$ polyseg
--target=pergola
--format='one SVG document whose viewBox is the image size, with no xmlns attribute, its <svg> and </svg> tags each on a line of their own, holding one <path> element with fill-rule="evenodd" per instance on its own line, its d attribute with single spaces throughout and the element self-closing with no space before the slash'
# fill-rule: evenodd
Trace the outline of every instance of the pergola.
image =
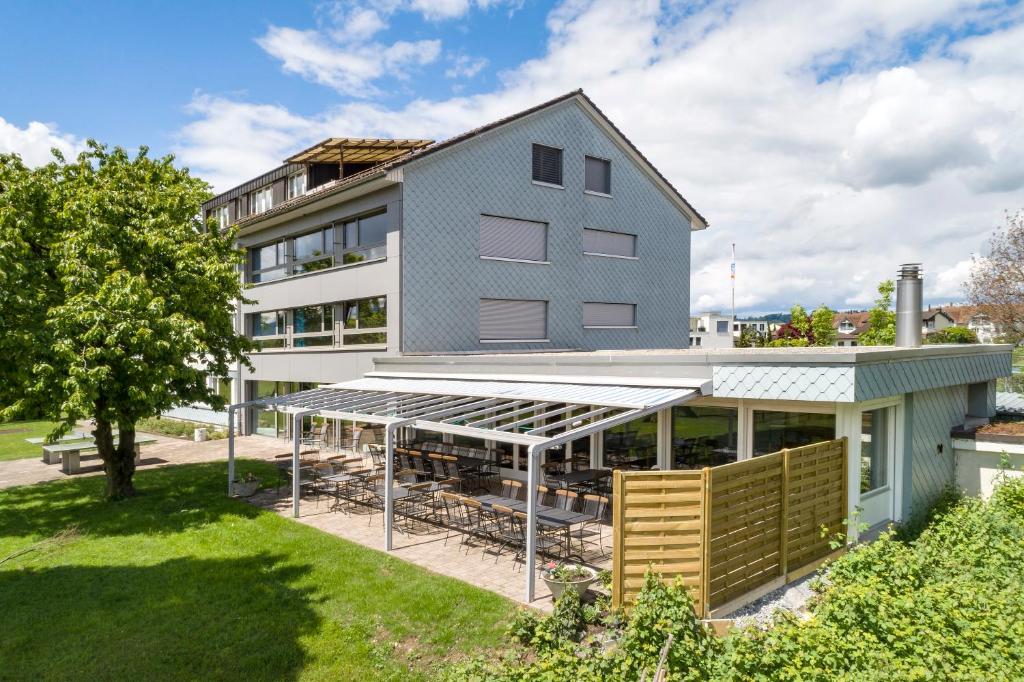
<svg viewBox="0 0 1024 682">
<path fill-rule="evenodd" d="M 458 378 L 410 378 L 370 375 L 365 378 L 280 396 L 229 405 L 228 477 L 230 494 L 234 473 L 235 412 L 241 408 L 260 407 L 290 414 L 293 419 L 293 472 L 299 472 L 302 418 L 313 415 L 376 424 L 385 426 L 385 548 L 392 551 L 394 504 L 393 488 L 395 439 L 399 429 L 406 427 L 526 446 L 528 490 L 534 491 L 539 484 L 540 458 L 544 451 L 698 398 L 709 382 L 702 380 L 664 380 L 665 385 L 652 385 L 649 379 L 642 385 L 621 385 L 630 379 L 572 377 L 573 384 L 549 378 L 545 381 L 522 380 L 516 377 Z M 537 509 L 536 494 L 527 494 L 526 559 L 526 602 L 533 602 L 535 585 Z M 300 504 L 300 475 L 292 475 L 293 515 L 298 517 Z"/>
</svg>

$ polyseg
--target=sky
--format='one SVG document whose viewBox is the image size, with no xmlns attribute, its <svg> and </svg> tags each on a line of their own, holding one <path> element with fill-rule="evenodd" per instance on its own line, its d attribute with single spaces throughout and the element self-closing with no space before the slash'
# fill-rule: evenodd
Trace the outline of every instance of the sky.
<svg viewBox="0 0 1024 682">
<path fill-rule="evenodd" d="M 278 165 L 286 156 L 328 136 L 444 138 L 581 87 L 712 225 L 693 234 L 691 310 L 729 310 L 731 244 L 737 245 L 736 307 L 740 315 L 785 310 L 795 303 L 846 310 L 870 306 L 878 281 L 893 277 L 900 262 L 924 262 L 927 303 L 960 301 L 973 254 L 984 255 L 989 235 L 1005 221 L 1005 212 L 1024 208 L 1024 5 L 1020 2 L 973 2 L 965 0 L 807 1 L 781 0 L 658 2 L 650 0 L 398 0 L 326 2 L 35 2 L 11 0 L 0 4 L 0 152 L 18 152 L 29 164 L 45 163 L 53 146 L 71 155 L 89 139 L 174 156 L 220 191 Z"/>
</svg>

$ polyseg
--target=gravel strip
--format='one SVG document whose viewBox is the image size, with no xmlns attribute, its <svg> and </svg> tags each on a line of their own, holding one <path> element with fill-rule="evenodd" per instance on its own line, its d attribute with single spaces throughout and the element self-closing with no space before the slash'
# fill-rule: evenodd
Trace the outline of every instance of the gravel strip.
<svg viewBox="0 0 1024 682">
<path fill-rule="evenodd" d="M 816 593 L 810 587 L 812 581 L 818 576 L 817 571 L 796 581 L 767 594 L 744 607 L 732 613 L 728 617 L 735 619 L 735 625 L 740 628 L 753 625 L 758 627 L 765 628 L 770 624 L 772 616 L 778 608 L 793 613 L 802 618 L 808 618 L 810 614 L 806 609 L 807 600 Z"/>
</svg>

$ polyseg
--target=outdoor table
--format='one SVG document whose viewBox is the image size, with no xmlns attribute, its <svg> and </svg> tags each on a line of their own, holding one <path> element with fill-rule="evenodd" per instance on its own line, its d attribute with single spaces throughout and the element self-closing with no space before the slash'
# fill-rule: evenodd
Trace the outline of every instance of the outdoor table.
<svg viewBox="0 0 1024 682">
<path fill-rule="evenodd" d="M 606 478 L 611 475 L 611 471 L 604 469 L 585 469 L 583 470 L 578 470 L 567 473 L 554 474 L 547 476 L 548 480 L 556 482 L 565 488 L 569 488 L 586 484 L 588 489 L 596 486 L 601 478 Z"/>
<path fill-rule="evenodd" d="M 64 443 L 83 440 L 87 440 L 91 439 L 91 436 L 81 431 L 74 431 L 66 435 L 62 436 L 54 441 L 54 443 Z M 31 437 L 25 439 L 26 443 L 40 445 L 47 444 L 45 437 Z"/>
<path fill-rule="evenodd" d="M 592 520 L 589 516 L 576 512 L 569 511 L 558 508 L 541 505 L 537 509 L 537 517 L 547 525 L 553 525 L 567 528 L 572 525 Z M 515 511 L 527 513 L 527 503 L 518 499 L 502 497 L 498 495 L 488 494 L 475 497 L 481 504 L 489 509 L 495 505 L 505 506 Z"/>
</svg>

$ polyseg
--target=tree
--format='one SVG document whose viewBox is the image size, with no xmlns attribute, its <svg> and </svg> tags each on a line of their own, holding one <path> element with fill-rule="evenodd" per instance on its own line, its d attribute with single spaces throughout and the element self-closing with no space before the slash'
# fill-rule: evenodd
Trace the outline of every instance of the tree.
<svg viewBox="0 0 1024 682">
<path fill-rule="evenodd" d="M 782 324 L 775 330 L 774 337 L 768 345 L 772 347 L 803 347 L 811 345 L 813 338 L 811 328 L 811 320 L 802 305 L 796 304 L 791 307 L 789 322 Z"/>
<path fill-rule="evenodd" d="M 801 304 L 796 304 L 791 308 L 790 315 L 790 324 L 794 330 L 798 332 L 800 336 L 806 338 L 811 334 L 811 319 Z"/>
<path fill-rule="evenodd" d="M 926 337 L 926 342 L 930 344 L 970 344 L 979 343 L 979 339 L 974 331 L 965 327 L 951 326 L 933 333 Z"/>
<path fill-rule="evenodd" d="M 892 299 L 895 288 L 894 280 L 884 280 L 878 286 L 879 297 L 869 312 L 867 329 L 860 336 L 858 340 L 861 345 L 895 345 L 895 313 L 892 309 Z"/>
<path fill-rule="evenodd" d="M 766 336 L 749 325 L 742 328 L 736 347 L 743 347 L 747 348 L 760 347 L 764 347 L 767 343 Z"/>
<path fill-rule="evenodd" d="M 816 346 L 831 346 L 835 344 L 837 337 L 837 331 L 833 323 L 835 312 L 822 303 L 811 315 L 810 322 L 810 330 Z"/>
<path fill-rule="evenodd" d="M 1001 330 L 1001 335 L 1013 343 L 1024 338 L 1024 209 L 1012 214 L 1006 213 L 1006 225 L 994 233 L 989 242 L 990 252 L 987 257 L 973 259 L 972 269 L 965 287 L 969 300 Z"/>
<path fill-rule="evenodd" d="M 173 156 L 152 160 L 144 146 L 134 158 L 121 148 L 108 149 L 90 140 L 87 150 L 69 163 L 57 151 L 53 162 L 31 170 L 15 155 L 0 155 L 0 351 L 5 359 L 0 368 L 0 418 L 11 418 L 35 408 L 59 423 L 52 436 L 67 432 L 80 419 L 94 420 L 93 434 L 105 470 L 107 498 L 133 496 L 135 422 L 183 403 L 203 401 L 220 410 L 226 401 L 207 385 L 207 376 L 227 376 L 231 363 L 243 359 L 252 344 L 233 330 L 233 310 L 243 291 L 237 271 L 242 257 L 233 245 L 234 233 L 223 233 L 199 219 L 201 202 L 210 196 L 206 183 L 173 165 Z"/>
</svg>

